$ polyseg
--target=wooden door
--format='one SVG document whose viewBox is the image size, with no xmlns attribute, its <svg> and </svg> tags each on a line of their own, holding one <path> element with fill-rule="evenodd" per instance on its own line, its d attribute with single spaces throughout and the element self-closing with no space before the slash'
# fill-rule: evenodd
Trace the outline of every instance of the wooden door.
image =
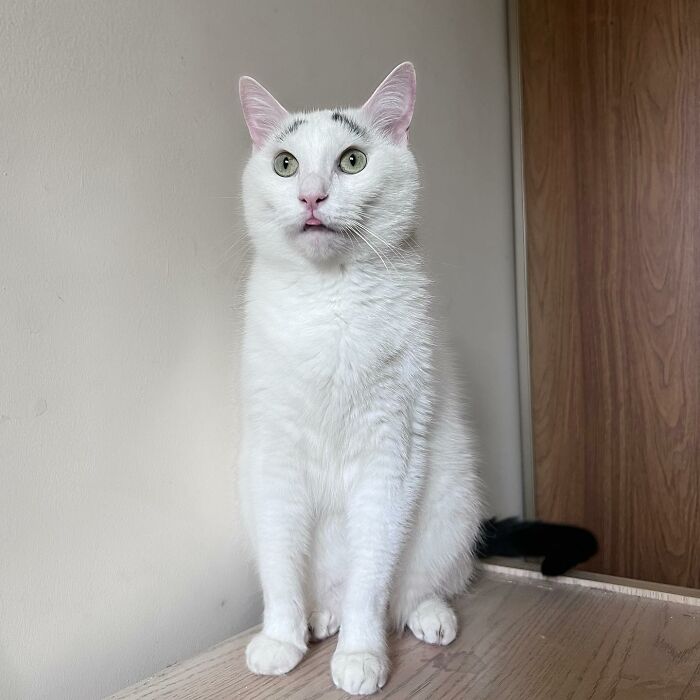
<svg viewBox="0 0 700 700">
<path fill-rule="evenodd" d="M 518 5 L 523 99 L 523 148 L 536 513 L 543 519 L 580 524 L 595 531 L 601 551 L 587 569 L 617 575 L 700 588 L 700 0 L 521 0 Z"/>
</svg>

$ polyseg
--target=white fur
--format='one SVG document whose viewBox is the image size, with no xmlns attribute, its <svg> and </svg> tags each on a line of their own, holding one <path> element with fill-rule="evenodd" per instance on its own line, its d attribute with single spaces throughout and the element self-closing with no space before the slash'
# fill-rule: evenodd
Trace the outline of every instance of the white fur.
<svg viewBox="0 0 700 700">
<path fill-rule="evenodd" d="M 364 108 L 345 112 L 367 131 L 367 137 L 357 137 L 328 111 L 285 115 L 278 125 L 277 134 L 299 117 L 306 121 L 280 142 L 275 135 L 254 149 L 242 180 L 247 226 L 256 251 L 248 284 L 242 369 L 244 444 L 240 468 L 243 503 L 259 567 L 265 603 L 263 632 L 251 642 L 246 655 L 251 671 L 265 674 L 286 673 L 303 657 L 310 625 L 313 638 L 324 638 L 341 629 L 331 669 L 334 683 L 350 693 L 372 694 L 386 682 L 389 667 L 386 646 L 387 626 L 408 627 L 420 638 L 432 643 L 449 643 L 457 633 L 456 618 L 446 602 L 467 585 L 480 514 L 474 450 L 454 375 L 430 309 L 429 284 L 414 239 L 417 166 L 405 142 L 377 123 L 383 117 Z M 342 234 L 302 230 L 307 214 L 299 196 L 306 187 L 322 187 L 328 196 L 318 207 L 318 217 Z M 367 153 L 367 168 L 352 176 L 338 171 L 339 154 L 352 145 Z M 271 167 L 274 156 L 284 149 L 300 161 L 294 177 L 280 178 Z M 405 133 L 405 115 L 395 117 Z"/>
</svg>

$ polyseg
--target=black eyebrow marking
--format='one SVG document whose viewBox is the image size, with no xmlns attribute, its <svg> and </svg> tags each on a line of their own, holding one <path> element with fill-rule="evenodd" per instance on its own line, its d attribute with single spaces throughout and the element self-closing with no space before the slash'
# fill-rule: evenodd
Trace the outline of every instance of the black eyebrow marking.
<svg viewBox="0 0 700 700">
<path fill-rule="evenodd" d="M 284 128 L 277 136 L 277 140 L 283 140 L 287 136 L 293 133 L 303 124 L 307 123 L 307 120 L 299 118 L 297 118 Z"/>
<path fill-rule="evenodd" d="M 334 121 L 340 122 L 346 126 L 353 134 L 359 137 L 367 138 L 368 134 L 366 130 L 350 117 L 343 113 L 336 111 L 331 114 L 331 119 Z"/>
</svg>

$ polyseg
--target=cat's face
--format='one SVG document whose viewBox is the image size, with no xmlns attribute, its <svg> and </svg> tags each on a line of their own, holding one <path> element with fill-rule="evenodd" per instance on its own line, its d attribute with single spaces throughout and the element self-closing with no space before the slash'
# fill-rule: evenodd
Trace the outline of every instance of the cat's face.
<svg viewBox="0 0 700 700">
<path fill-rule="evenodd" d="M 289 113 L 257 82 L 246 76 L 240 80 L 240 92 L 244 114 L 253 142 L 253 151 L 243 176 L 243 202 L 250 234 L 259 252 L 279 258 L 300 256 L 317 263 L 350 261 L 384 254 L 394 249 L 411 233 L 418 182 L 416 162 L 407 145 L 407 132 L 412 115 L 415 96 L 415 74 L 411 63 L 403 63 L 388 76 L 362 108 Z"/>
</svg>

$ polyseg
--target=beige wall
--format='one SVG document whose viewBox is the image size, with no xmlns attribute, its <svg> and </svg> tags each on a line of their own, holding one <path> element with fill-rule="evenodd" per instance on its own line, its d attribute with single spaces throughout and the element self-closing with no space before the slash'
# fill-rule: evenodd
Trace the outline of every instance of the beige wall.
<svg viewBox="0 0 700 700">
<path fill-rule="evenodd" d="M 254 622 L 260 614 L 255 582 L 244 555 L 235 516 L 233 461 L 236 449 L 235 368 L 239 323 L 237 294 L 241 270 L 239 237 L 238 179 L 249 148 L 235 93 L 238 74 L 255 74 L 291 108 L 307 104 L 358 103 L 399 60 L 413 59 L 418 71 L 419 95 L 412 140 L 423 171 L 424 242 L 447 306 L 465 376 L 471 377 L 473 410 L 483 435 L 486 477 L 494 507 L 504 514 L 520 509 L 505 16 L 503 2 L 490 0 L 204 1 L 36 2 L 0 0 L 0 471 L 0 698 L 94 698 L 141 678 Z"/>
</svg>

